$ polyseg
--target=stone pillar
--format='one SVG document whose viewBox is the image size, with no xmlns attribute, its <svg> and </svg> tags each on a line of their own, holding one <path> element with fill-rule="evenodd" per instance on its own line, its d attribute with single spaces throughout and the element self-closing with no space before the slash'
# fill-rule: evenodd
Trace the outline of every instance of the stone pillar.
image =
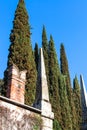
<svg viewBox="0 0 87 130">
<path fill-rule="evenodd" d="M 16 65 L 13 65 L 9 67 L 8 72 L 8 76 L 7 91 L 7 97 L 11 99 L 24 104 L 24 100 L 25 88 L 26 75 L 26 71 L 19 71 L 19 70 Z"/>
<path fill-rule="evenodd" d="M 87 130 L 87 95 L 86 88 L 84 83 L 83 76 L 81 74 L 80 78 L 81 92 L 81 97 L 82 111 L 82 121 L 81 130 Z"/>
<path fill-rule="evenodd" d="M 38 74 L 37 82 L 36 93 L 36 99 L 34 104 L 34 108 L 35 107 L 41 110 L 41 117 L 43 122 L 42 123 L 42 130 L 53 130 L 53 126 L 54 112 L 53 114 L 52 109 L 49 99 L 49 95 L 47 81 L 45 67 L 43 53 L 42 49 L 40 49 L 39 59 Z"/>
<path fill-rule="evenodd" d="M 86 88 L 84 82 L 82 74 L 80 77 L 81 90 L 81 95 L 82 105 L 83 107 L 87 107 L 87 97 Z"/>
</svg>

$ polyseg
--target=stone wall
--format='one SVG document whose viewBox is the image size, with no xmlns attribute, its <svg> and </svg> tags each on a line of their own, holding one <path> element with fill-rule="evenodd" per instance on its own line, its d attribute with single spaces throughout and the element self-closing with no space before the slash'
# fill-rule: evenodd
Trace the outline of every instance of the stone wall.
<svg viewBox="0 0 87 130">
<path fill-rule="evenodd" d="M 0 96 L 0 130 L 40 130 L 41 128 L 42 121 L 41 120 L 41 111 L 29 106 L 18 103 L 6 98 Z"/>
</svg>

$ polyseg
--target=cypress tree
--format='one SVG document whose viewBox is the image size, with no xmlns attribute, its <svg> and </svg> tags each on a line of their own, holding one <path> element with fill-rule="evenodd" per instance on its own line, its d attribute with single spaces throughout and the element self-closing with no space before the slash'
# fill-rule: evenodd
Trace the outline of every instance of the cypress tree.
<svg viewBox="0 0 87 130">
<path fill-rule="evenodd" d="M 7 70 L 9 66 L 13 64 L 13 63 L 17 65 L 20 70 L 27 70 L 27 78 L 26 87 L 25 98 L 25 102 L 27 105 L 31 105 L 33 102 L 35 97 L 35 93 L 36 77 L 36 69 L 35 65 L 33 52 L 32 49 L 31 42 L 30 38 L 31 34 L 30 30 L 31 28 L 28 21 L 29 17 L 28 16 L 27 11 L 25 7 L 25 4 L 24 0 L 19 0 L 19 2 L 17 8 L 15 12 L 15 15 L 13 23 L 13 29 L 11 30 L 10 39 L 11 45 L 10 43 L 9 51 L 7 67 Z M 7 71 L 5 71 L 5 84 L 6 86 L 7 78 Z"/>
<path fill-rule="evenodd" d="M 45 65 L 47 78 L 48 84 L 49 87 L 49 74 L 47 73 L 49 73 L 48 60 L 48 42 L 46 32 L 45 26 L 43 26 L 42 35 L 42 45 L 44 58 Z"/>
<path fill-rule="evenodd" d="M 79 83 L 76 75 L 73 81 L 73 92 L 74 94 L 73 95 L 75 104 L 76 112 L 76 122 L 77 120 L 76 126 L 76 130 L 80 130 L 81 120 L 82 122 L 81 117 L 81 93 Z"/>
<path fill-rule="evenodd" d="M 61 72 L 63 75 L 67 75 L 68 79 L 68 84 L 71 86 L 70 76 L 69 72 L 68 61 L 66 55 L 65 49 L 63 44 L 61 44 L 60 53 L 60 66 Z"/>
<path fill-rule="evenodd" d="M 65 49 L 63 44 L 61 44 L 60 51 L 60 64 L 61 74 L 62 74 L 66 76 L 66 85 L 67 87 L 66 90 L 67 88 L 68 98 L 70 101 L 71 97 L 72 90 L 71 86 L 70 77 L 68 65 L 68 61 L 66 55 Z"/>
<path fill-rule="evenodd" d="M 68 62 L 66 55 L 65 49 L 63 44 L 61 44 L 60 53 L 60 63 L 61 73 L 66 76 L 66 87 L 68 99 L 71 110 L 71 114 L 72 124 L 72 129 L 75 130 L 76 128 L 76 113 L 75 106 L 73 98 L 73 94 L 71 84 L 69 71 Z"/>
<path fill-rule="evenodd" d="M 49 47 L 49 85 L 50 89 L 49 87 L 50 98 L 54 114 L 55 118 L 59 123 L 60 125 L 61 119 L 61 114 L 60 101 L 59 92 L 58 79 L 60 72 L 58 62 L 56 53 L 54 45 L 54 42 L 52 36 L 50 36 Z"/>
<path fill-rule="evenodd" d="M 62 109 L 61 110 L 62 120 L 61 125 L 63 130 L 72 130 L 72 124 L 71 115 L 70 111 L 71 113 L 69 103 L 67 95 L 66 84 L 66 76 L 65 76 L 61 74 L 59 78 L 59 93 L 61 101 L 60 99 L 60 105 Z"/>
<path fill-rule="evenodd" d="M 38 70 L 38 66 L 39 54 L 38 44 L 36 43 L 35 42 L 34 54 L 36 66 L 37 72 Z"/>
</svg>

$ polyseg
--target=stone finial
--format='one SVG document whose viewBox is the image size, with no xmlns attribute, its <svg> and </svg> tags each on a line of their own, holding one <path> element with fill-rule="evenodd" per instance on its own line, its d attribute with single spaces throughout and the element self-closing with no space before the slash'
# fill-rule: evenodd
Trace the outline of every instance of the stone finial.
<svg viewBox="0 0 87 130">
<path fill-rule="evenodd" d="M 37 85 L 36 90 L 36 97 L 35 102 L 37 105 L 38 103 L 40 108 L 40 106 L 39 101 L 40 103 L 42 99 L 43 100 L 47 102 L 49 102 L 49 95 L 47 81 L 45 69 L 44 59 L 43 54 L 42 48 L 41 47 L 39 54 L 39 58 L 38 71 Z"/>
<path fill-rule="evenodd" d="M 80 78 L 81 90 L 81 97 L 82 105 L 83 107 L 87 107 L 87 94 L 85 84 L 83 78 L 82 74 L 81 76 L 80 74 Z"/>
<path fill-rule="evenodd" d="M 82 74 L 80 77 L 81 91 L 81 96 L 82 110 L 82 119 L 81 130 L 87 130 L 87 94 L 84 82 Z"/>
<path fill-rule="evenodd" d="M 35 107 L 41 110 L 42 119 L 43 123 L 42 130 L 53 130 L 53 126 L 54 112 L 53 114 L 52 109 L 49 99 L 49 94 L 47 82 L 45 67 L 43 54 L 42 47 L 40 50 L 39 57 L 38 72 L 37 82 L 36 93 L 36 97 L 35 101 L 34 106 Z"/>
<path fill-rule="evenodd" d="M 7 97 L 11 99 L 24 104 L 24 100 L 25 88 L 26 76 L 26 72 L 28 71 L 19 71 L 18 67 L 14 64 L 8 68 L 8 76 L 7 91 Z"/>
</svg>

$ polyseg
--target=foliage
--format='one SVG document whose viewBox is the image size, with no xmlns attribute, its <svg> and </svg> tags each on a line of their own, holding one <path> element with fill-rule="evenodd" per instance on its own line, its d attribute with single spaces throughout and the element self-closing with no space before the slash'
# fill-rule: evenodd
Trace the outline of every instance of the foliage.
<svg viewBox="0 0 87 130">
<path fill-rule="evenodd" d="M 68 78 L 67 84 L 71 87 L 70 75 L 69 72 L 68 61 L 66 55 L 65 49 L 63 43 L 61 43 L 60 50 L 60 66 L 61 72 L 62 74 L 67 76 Z"/>
<path fill-rule="evenodd" d="M 62 129 L 57 120 L 54 120 L 53 123 L 53 130 L 62 130 Z"/>
<path fill-rule="evenodd" d="M 72 123 L 70 111 L 69 101 L 68 100 L 66 86 L 66 76 L 62 75 L 60 75 L 59 80 L 59 93 L 60 97 L 61 101 L 60 99 L 60 103 L 62 110 L 61 108 L 62 121 L 61 126 L 63 130 L 72 130 Z"/>
<path fill-rule="evenodd" d="M 50 36 L 49 47 L 49 85 L 50 83 L 49 87 L 50 85 L 49 91 L 50 95 L 50 99 L 52 106 L 55 117 L 55 119 L 59 121 L 60 124 L 61 120 L 61 111 L 60 104 L 59 89 L 58 83 L 59 69 L 58 62 L 56 53 L 54 45 L 54 42 L 52 36 Z"/>
<path fill-rule="evenodd" d="M 64 75 L 66 75 L 66 87 L 68 99 L 70 108 L 71 108 L 71 113 L 72 125 L 72 129 L 74 129 L 75 130 L 76 126 L 76 113 L 75 106 L 73 98 L 73 93 L 71 85 L 70 76 L 69 72 L 68 61 L 66 56 L 65 49 L 63 44 L 61 44 L 60 53 L 60 61 L 61 73 Z"/>
<path fill-rule="evenodd" d="M 25 103 L 29 105 L 31 105 L 33 103 L 35 96 L 34 97 L 35 93 L 36 77 L 36 68 L 34 60 L 34 56 L 33 55 L 31 43 L 30 36 L 31 35 L 30 28 L 31 28 L 28 22 L 28 16 L 25 6 L 24 0 L 20 0 L 18 4 L 17 8 L 15 12 L 15 15 L 13 23 L 13 29 L 11 30 L 10 39 L 11 45 L 10 43 L 9 52 L 8 59 L 7 70 L 9 66 L 13 64 L 13 63 L 17 65 L 17 67 L 21 70 L 27 70 L 27 81 L 26 86 L 25 99 Z M 5 79 L 4 77 L 5 82 L 5 86 L 6 86 L 7 80 L 6 80 L 8 76 L 7 72 L 5 72 Z"/>
<path fill-rule="evenodd" d="M 37 72 L 38 70 L 38 66 L 39 54 L 38 43 L 35 43 L 34 54 L 36 66 Z"/>
<path fill-rule="evenodd" d="M 40 130 L 42 127 L 42 121 L 41 117 L 37 116 L 34 116 L 33 121 L 33 130 Z"/>
<path fill-rule="evenodd" d="M 82 116 L 81 111 L 81 93 L 80 88 L 77 77 L 76 75 L 73 81 L 73 96 L 75 104 L 76 112 L 76 122 L 77 120 L 76 125 L 76 130 L 80 130 L 80 126 L 82 119 L 81 114 Z"/>
<path fill-rule="evenodd" d="M 42 35 L 42 45 L 44 58 L 45 65 L 46 71 L 46 73 L 48 84 L 49 87 L 49 70 L 48 61 L 49 63 L 48 58 L 48 42 L 46 32 L 45 26 L 43 26 Z"/>
</svg>

